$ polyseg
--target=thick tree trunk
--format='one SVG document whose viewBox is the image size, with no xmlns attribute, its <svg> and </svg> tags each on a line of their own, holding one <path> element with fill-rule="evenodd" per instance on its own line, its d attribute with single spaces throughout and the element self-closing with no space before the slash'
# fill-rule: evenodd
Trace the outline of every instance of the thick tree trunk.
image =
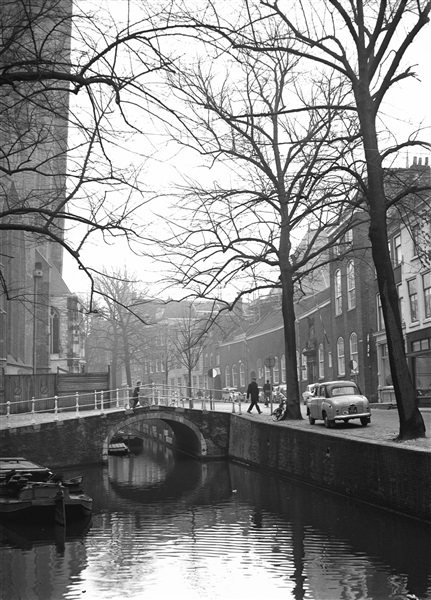
<svg viewBox="0 0 431 600">
<path fill-rule="evenodd" d="M 297 372 L 296 347 L 295 324 L 294 297 L 294 289 L 292 275 L 292 271 L 286 247 L 284 251 L 280 251 L 280 269 L 282 288 L 282 310 L 284 329 L 285 346 L 286 368 L 286 381 L 287 405 L 286 418 L 301 420 L 302 416 L 300 408 L 299 387 Z M 280 248 L 283 247 L 281 241 Z"/>
<path fill-rule="evenodd" d="M 400 427 L 398 439 L 411 439 L 425 436 L 425 425 L 417 404 L 414 387 L 407 364 L 397 292 L 391 259 L 389 252 L 386 218 L 386 200 L 384 188 L 384 176 L 381 163 L 381 157 L 378 147 L 373 103 L 367 87 L 366 91 L 359 89 L 356 98 L 363 135 L 364 148 L 367 167 L 368 188 L 367 197 L 370 219 L 369 235 L 371 243 L 373 259 L 377 274 L 378 285 L 385 325 L 390 366 L 400 423 Z"/>
</svg>

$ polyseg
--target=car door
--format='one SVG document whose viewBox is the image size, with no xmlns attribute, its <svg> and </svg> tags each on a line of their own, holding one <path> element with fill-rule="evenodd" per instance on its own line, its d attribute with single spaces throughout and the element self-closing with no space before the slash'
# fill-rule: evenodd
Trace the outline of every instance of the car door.
<svg viewBox="0 0 431 600">
<path fill-rule="evenodd" d="M 319 389 L 321 388 L 316 388 L 314 395 L 310 395 L 307 400 L 307 404 L 309 408 L 309 412 L 311 416 L 311 417 L 316 418 L 314 419 L 320 418 L 319 405 Z"/>
<path fill-rule="evenodd" d="M 317 419 L 321 419 L 322 417 L 322 404 L 326 397 L 326 389 L 324 385 L 321 385 L 316 388 L 314 399 L 315 401 L 315 412 L 312 416 Z"/>
</svg>

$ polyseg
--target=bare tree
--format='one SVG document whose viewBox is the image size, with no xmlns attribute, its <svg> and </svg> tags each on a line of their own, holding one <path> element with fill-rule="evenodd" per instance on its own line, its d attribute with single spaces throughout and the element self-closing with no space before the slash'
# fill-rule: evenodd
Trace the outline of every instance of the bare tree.
<svg viewBox="0 0 431 600">
<path fill-rule="evenodd" d="M 180 191 L 179 212 L 171 222 L 172 236 L 165 241 L 167 260 L 174 264 L 179 282 L 198 297 L 220 297 L 220 288 L 227 285 L 236 289 L 236 296 L 227 306 L 230 310 L 239 299 L 257 291 L 281 288 L 286 352 L 286 382 L 289 400 L 287 418 L 301 419 L 296 355 L 294 283 L 317 268 L 322 269 L 329 260 L 327 250 L 337 238 L 328 239 L 326 232 L 338 224 L 343 205 L 351 208 L 354 196 L 355 182 L 349 174 L 351 154 L 345 151 L 347 139 L 350 146 L 357 133 L 348 116 L 328 108 L 289 114 L 288 107 L 293 100 L 300 104 L 301 96 L 298 86 L 297 61 L 282 53 L 256 56 L 245 50 L 236 53 L 225 69 L 228 74 L 221 76 L 219 71 L 205 68 L 203 62 L 187 73 L 184 68 L 176 80 L 170 77 L 170 89 L 186 102 L 189 112 L 182 117 L 183 128 L 177 137 L 178 141 L 197 150 L 204 157 L 231 169 L 224 177 L 231 185 L 200 186 L 192 182 Z M 343 90 L 334 80 L 315 85 L 316 104 L 343 103 Z M 294 232 L 306 226 L 313 219 L 313 233 L 299 255 L 294 253 Z M 355 215 L 353 210 L 339 233 L 339 238 L 352 226 Z M 337 129 L 343 129 L 343 135 L 337 134 Z"/>
<path fill-rule="evenodd" d="M 261 56 L 283 53 L 300 59 L 305 72 L 309 64 L 311 74 L 322 72 L 335 74 L 350 89 L 349 108 L 357 114 L 362 142 L 362 163 L 365 168 L 364 177 L 360 166 L 358 174 L 369 214 L 369 233 L 386 329 L 389 358 L 400 421 L 399 440 L 425 436 L 425 426 L 417 404 L 413 383 L 407 364 L 396 286 L 388 247 L 387 224 L 387 211 L 390 205 L 385 192 L 385 164 L 394 159 L 401 149 L 414 146 L 430 147 L 413 132 L 407 140 L 401 142 L 386 133 L 387 144 L 378 129 L 382 103 L 398 84 L 414 76 L 414 68 L 405 65 L 406 54 L 419 33 L 429 21 L 431 1 L 398 0 L 371 2 L 363 0 L 352 0 L 345 4 L 337 0 L 295 0 L 286 6 L 276 0 L 244 1 L 236 10 L 232 9 L 229 15 L 222 14 L 217 3 L 209 2 L 206 11 L 201 10 L 191 15 L 186 6 L 180 18 L 185 22 L 191 18 L 200 31 L 209 33 L 209 43 L 216 44 L 219 48 L 246 49 Z M 266 22 L 274 22 L 278 32 L 276 40 L 267 34 Z M 414 183 L 408 186 L 411 193 L 419 191 L 422 185 Z M 333 110 L 340 108 L 331 103 Z"/>
<path fill-rule="evenodd" d="M 130 243 L 139 241 L 142 230 L 133 215 L 149 198 L 141 174 L 146 155 L 131 146 L 134 134 L 147 134 L 158 102 L 156 88 L 158 72 L 168 67 L 170 61 L 162 56 L 156 41 L 158 26 L 140 3 L 128 2 L 126 12 L 116 3 L 95 4 L 92 11 L 90 2 L 72 7 L 72 0 L 2 0 L 0 19 L 0 129 L 2 140 L 0 151 L 0 235 L 13 238 L 15 231 L 25 236 L 25 243 L 40 246 L 41 242 L 57 242 L 50 247 L 54 262 L 59 263 L 62 249 L 68 252 L 91 278 L 92 270 L 82 259 L 82 249 L 90 240 L 114 242 L 119 235 Z M 18 295 L 2 270 L 0 279 L 8 298 Z"/>
<path fill-rule="evenodd" d="M 122 272 L 107 273 L 96 278 L 95 282 L 98 298 L 92 313 L 92 322 L 87 345 L 89 351 L 97 355 L 97 350 L 102 351 L 110 356 L 114 389 L 118 386 L 117 378 L 119 370 L 123 366 L 125 370 L 127 386 L 132 386 L 132 366 L 141 361 L 146 343 L 146 318 L 147 306 L 151 302 L 146 293 L 139 288 L 135 279 L 130 277 L 126 270 Z"/>
</svg>

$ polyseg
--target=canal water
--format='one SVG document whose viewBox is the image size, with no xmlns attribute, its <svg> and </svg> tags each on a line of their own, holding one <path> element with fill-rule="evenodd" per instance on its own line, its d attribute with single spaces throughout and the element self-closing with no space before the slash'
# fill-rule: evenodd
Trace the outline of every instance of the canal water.
<svg viewBox="0 0 431 600">
<path fill-rule="evenodd" d="M 228 462 L 203 463 L 174 455 L 172 451 L 152 440 L 145 440 L 143 452 L 126 458 L 110 457 L 109 466 L 79 469 L 84 474 L 86 491 L 94 498 L 94 512 L 90 522 L 69 524 L 64 531 L 53 526 L 2 526 L 0 546 L 1 580 L 1 600 L 46 600 L 75 599 L 100 600 L 251 600 L 398 600 L 414 598 L 431 600 L 431 529 L 423 524 L 271 475 Z M 64 474 L 76 475 L 76 470 Z"/>
</svg>

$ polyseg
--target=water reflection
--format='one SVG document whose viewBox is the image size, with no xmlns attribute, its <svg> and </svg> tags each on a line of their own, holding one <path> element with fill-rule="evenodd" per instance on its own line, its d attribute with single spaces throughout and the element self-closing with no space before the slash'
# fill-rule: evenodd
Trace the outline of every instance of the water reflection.
<svg viewBox="0 0 431 600">
<path fill-rule="evenodd" d="M 174 456 L 172 452 L 153 440 L 146 440 L 143 454 L 122 458 L 110 457 L 109 468 L 85 468 L 86 491 L 95 499 L 91 528 L 73 535 L 69 530 L 62 544 L 54 536 L 24 544 L 2 533 L 1 548 L 3 598 L 57 600 L 61 598 L 128 599 L 164 600 L 170 598 L 240 600 L 244 598 L 331 600 L 400 600 L 414 594 L 422 600 L 431 600 L 430 560 L 431 543 L 430 528 L 419 523 L 240 466 L 223 462 L 202 463 Z"/>
</svg>

